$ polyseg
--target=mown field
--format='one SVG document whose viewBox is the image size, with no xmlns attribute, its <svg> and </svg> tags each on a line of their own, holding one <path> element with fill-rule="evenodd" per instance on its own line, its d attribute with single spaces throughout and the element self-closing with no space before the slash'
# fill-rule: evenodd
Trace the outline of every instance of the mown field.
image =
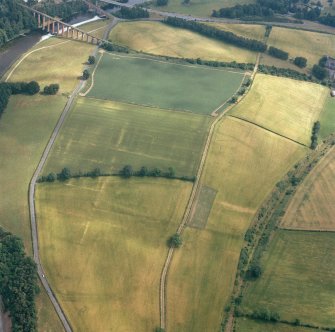
<svg viewBox="0 0 335 332">
<path fill-rule="evenodd" d="M 208 219 L 206 228 L 202 230 L 191 228 L 187 228 L 183 234 L 184 244 L 182 248 L 176 252 L 170 270 L 167 288 L 168 306 L 167 322 L 169 331 L 218 331 L 221 322 L 223 309 L 230 297 L 235 277 L 236 269 L 244 234 L 256 210 L 274 185 L 305 152 L 305 148 L 258 127 L 252 125 L 238 119 L 227 117 L 220 124 L 215 132 L 204 171 L 202 185 L 218 190 Z"/>
<path fill-rule="evenodd" d="M 335 191 L 335 148 L 332 148 L 328 153 L 317 165 L 306 178 L 302 184 L 299 187 L 286 211 L 285 215 L 281 224 L 283 228 L 310 230 L 335 230 L 335 207 L 334 203 Z"/>
<path fill-rule="evenodd" d="M 286 324 L 274 323 L 267 323 L 253 320 L 245 318 L 238 318 L 236 319 L 235 328 L 236 332 L 292 332 L 316 332 L 321 330 L 319 330 L 310 328 L 306 328 L 295 326 L 291 326 Z"/>
<path fill-rule="evenodd" d="M 321 126 L 320 131 L 319 133 L 321 138 L 325 138 L 326 137 L 335 131 L 335 98 L 333 97 L 328 96 L 324 105 L 324 108 L 320 115 L 319 121 L 320 121 Z"/>
<path fill-rule="evenodd" d="M 72 180 L 65 183 L 39 184 L 36 198 L 38 215 L 40 246 L 44 268 L 54 290 L 75 331 L 153 331 L 159 324 L 159 299 L 158 294 L 160 274 L 167 251 L 166 241 L 169 235 L 174 233 L 183 214 L 191 189 L 191 184 L 177 180 L 155 179 L 135 179 L 125 180 L 118 177 L 106 177 L 93 180 L 89 179 Z"/>
<path fill-rule="evenodd" d="M 334 280 L 335 266 L 332 262 L 335 254 L 335 233 L 327 233 L 292 231 L 283 231 L 277 231 L 268 249 L 264 254 L 261 264 L 263 268 L 263 274 L 259 279 L 249 284 L 242 303 L 243 310 L 250 311 L 260 308 L 266 308 L 279 314 L 282 319 L 293 321 L 298 318 L 301 322 L 318 326 L 335 328 L 335 284 Z"/>
<path fill-rule="evenodd" d="M 189 3 L 190 4 L 185 4 L 181 1 L 177 0 L 170 0 L 167 6 L 157 6 L 156 9 L 162 11 L 174 12 L 178 13 L 189 14 L 193 16 L 205 16 L 203 17 L 210 16 L 212 13 L 213 9 L 219 9 L 223 7 L 228 7 L 233 6 L 239 4 L 243 4 L 254 3 L 254 0 L 195 0 Z"/>
<path fill-rule="evenodd" d="M 333 54 L 335 40 L 335 36 L 331 34 L 320 33 L 300 30 L 282 28 L 278 27 L 273 27 L 267 44 L 282 49 L 288 52 L 291 59 L 300 56 L 305 57 L 308 61 L 307 65 L 311 68 L 314 64 L 318 63 L 319 59 L 324 55 L 329 55 Z"/>
<path fill-rule="evenodd" d="M 184 29 L 175 28 L 159 22 L 151 22 L 140 21 L 136 22 L 121 22 L 113 29 L 109 37 L 111 41 L 128 46 L 129 48 L 147 53 L 158 55 L 163 55 L 182 58 L 199 58 L 209 60 L 213 60 L 230 62 L 233 61 L 245 63 L 255 63 L 256 59 L 257 53 L 199 35 L 200 34 Z M 249 31 L 246 26 L 245 32 Z M 254 32 L 254 29 L 249 30 Z"/>
<path fill-rule="evenodd" d="M 216 23 L 218 22 L 212 23 L 206 23 L 207 25 L 215 27 L 221 30 L 228 31 L 246 38 L 254 39 L 258 40 L 262 40 L 264 39 L 265 31 L 265 26 L 263 25 L 251 24 L 238 24 L 220 23 Z"/>
<path fill-rule="evenodd" d="M 125 102 L 168 109 L 188 111 L 201 114 L 211 114 L 213 110 L 223 103 L 233 95 L 241 83 L 245 73 L 218 69 L 212 69 L 203 66 L 175 64 L 151 59 L 132 56 L 124 56 L 107 53 L 105 53 L 96 70 L 93 87 L 88 94 L 89 97 L 104 99 L 108 99 Z"/>
<path fill-rule="evenodd" d="M 104 172 L 117 172 L 126 165 L 132 165 L 135 170 L 139 169 L 143 166 L 150 168 L 157 167 L 165 171 L 170 167 L 174 168 L 177 175 L 195 176 L 196 172 L 211 118 L 206 116 L 188 113 L 167 111 L 120 103 L 86 98 L 79 98 L 75 107 L 66 122 L 49 157 L 43 173 L 58 172 L 65 166 L 70 168 L 74 172 L 91 170 L 98 167 Z"/>
<path fill-rule="evenodd" d="M 312 127 L 314 122 L 317 121 L 322 110 L 329 90 L 323 86 L 311 83 L 297 81 L 285 78 L 281 78 L 265 75 L 257 75 L 253 83 L 252 89 L 246 97 L 234 110 L 234 115 L 247 120 L 264 127 L 279 134 L 309 146 Z"/>
</svg>

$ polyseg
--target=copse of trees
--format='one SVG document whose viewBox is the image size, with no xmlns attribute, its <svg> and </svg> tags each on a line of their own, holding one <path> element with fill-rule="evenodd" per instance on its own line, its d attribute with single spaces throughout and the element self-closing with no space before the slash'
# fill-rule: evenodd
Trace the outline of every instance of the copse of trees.
<svg viewBox="0 0 335 332">
<path fill-rule="evenodd" d="M 174 17 L 169 17 L 163 21 L 166 24 L 180 28 L 187 29 L 198 33 L 207 37 L 213 38 L 236 46 L 254 51 L 261 52 L 265 52 L 267 48 L 266 44 L 260 41 L 239 36 L 233 33 L 228 31 L 224 31 L 208 25 L 194 21 L 190 21 Z"/>
<path fill-rule="evenodd" d="M 133 8 L 122 7 L 119 12 L 119 16 L 122 18 L 128 19 L 147 18 L 149 17 L 149 12 L 145 9 L 142 8 L 138 6 L 131 7 Z"/>
<path fill-rule="evenodd" d="M 303 57 L 295 57 L 294 62 L 295 65 L 301 68 L 305 68 L 307 64 L 307 59 Z"/>
<path fill-rule="evenodd" d="M 268 54 L 272 56 L 283 60 L 287 60 L 289 55 L 288 53 L 282 50 L 272 46 L 270 46 L 268 50 Z"/>
<path fill-rule="evenodd" d="M 53 95 L 57 94 L 57 93 L 59 90 L 59 84 L 51 84 L 49 85 L 44 87 L 43 92 L 46 95 Z"/>
<path fill-rule="evenodd" d="M 0 279 L 0 292 L 6 311 L 10 312 L 13 332 L 23 331 L 26 332 L 37 332 L 37 318 L 35 304 L 35 297 L 39 291 L 37 281 L 37 269 L 33 260 L 25 255 L 23 244 L 19 238 L 0 228 L 0 264 L 1 268 Z"/>
</svg>

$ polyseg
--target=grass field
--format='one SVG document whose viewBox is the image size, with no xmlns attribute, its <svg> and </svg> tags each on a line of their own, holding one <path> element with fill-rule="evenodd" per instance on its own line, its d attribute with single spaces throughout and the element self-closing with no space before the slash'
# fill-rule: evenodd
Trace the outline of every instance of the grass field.
<svg viewBox="0 0 335 332">
<path fill-rule="evenodd" d="M 132 105 L 86 98 L 79 98 L 75 107 L 63 128 L 44 169 L 43 173 L 58 172 L 65 166 L 69 167 L 74 172 L 90 170 L 98 166 L 105 172 L 116 172 L 129 163 L 136 170 L 143 166 L 150 168 L 157 167 L 166 171 L 168 167 L 173 167 L 178 175 L 195 175 L 211 118 L 207 116 L 177 112 L 165 111 Z"/>
<path fill-rule="evenodd" d="M 240 72 L 239 73 L 223 70 L 210 69 L 203 66 L 192 66 L 176 64 L 144 58 L 127 56 L 123 56 L 105 53 L 96 71 L 92 90 L 89 92 L 88 96 L 102 99 L 110 99 L 119 101 L 170 109 L 191 111 L 195 113 L 205 114 L 209 114 L 216 108 L 232 96 L 239 86 L 243 78 L 244 73 Z"/>
<path fill-rule="evenodd" d="M 312 127 L 314 122 L 318 119 L 323 108 L 326 97 L 329 92 L 327 88 L 321 86 L 313 83 L 301 82 L 285 78 L 281 78 L 265 75 L 257 75 L 254 81 L 252 89 L 243 101 L 234 109 L 233 114 L 239 117 L 255 123 L 268 129 L 309 146 Z"/>
<path fill-rule="evenodd" d="M 306 178 L 303 183 L 299 186 L 295 195 L 287 209 L 281 225 L 285 228 L 311 230 L 335 230 L 335 207 L 334 203 L 335 191 L 335 148 L 333 147 L 328 153 L 317 165 Z"/>
<path fill-rule="evenodd" d="M 297 326 L 291 326 L 286 324 L 274 323 L 266 323 L 245 318 L 237 318 L 236 320 L 235 331 L 238 332 L 314 332 L 321 331 L 315 329 L 299 327 Z"/>
<path fill-rule="evenodd" d="M 203 17 L 210 16 L 212 13 L 213 9 L 219 9 L 223 7 L 228 7 L 233 6 L 239 4 L 243 4 L 254 3 L 254 0 L 195 0 L 191 1 L 188 5 L 183 4 L 183 2 L 179 0 L 170 0 L 167 6 L 160 7 L 156 7 L 158 10 L 172 12 L 187 14 L 194 16 L 205 16 Z"/>
<path fill-rule="evenodd" d="M 276 27 L 273 27 L 267 44 L 282 49 L 288 52 L 290 58 L 294 58 L 297 56 L 305 57 L 308 61 L 307 66 L 311 68 L 314 64 L 318 63 L 319 59 L 324 55 L 329 55 L 333 54 L 335 42 L 335 36 L 330 34 L 326 34 L 314 32 Z"/>
<path fill-rule="evenodd" d="M 238 24 L 220 23 L 214 22 L 216 23 L 206 23 L 207 25 L 216 27 L 217 28 L 225 31 L 229 31 L 235 34 L 239 35 L 243 37 L 248 38 L 259 40 L 263 40 L 264 39 L 265 31 L 265 26 L 263 25 L 251 24 Z"/>
<path fill-rule="evenodd" d="M 69 182 L 38 186 L 37 199 L 40 245 L 42 252 L 42 260 L 48 277 L 75 331 L 153 331 L 159 324 L 159 315 L 158 294 L 160 274 L 167 251 L 166 241 L 170 234 L 174 233 L 183 214 L 192 184 L 180 181 L 160 179 L 138 179 L 124 180 L 117 177 L 107 178 L 73 180 Z"/>
<path fill-rule="evenodd" d="M 320 133 L 320 137 L 323 138 L 327 137 L 329 135 L 335 131 L 335 98 L 333 97 L 328 96 L 325 103 L 323 111 L 321 112 L 319 120 L 321 124 Z"/>
<path fill-rule="evenodd" d="M 214 189 L 217 193 L 210 213 L 206 228 L 202 230 L 187 228 L 183 234 L 184 244 L 182 248 L 176 252 L 169 272 L 168 291 L 168 331 L 215 331 L 219 329 L 223 309 L 231 293 L 235 277 L 236 269 L 244 234 L 256 210 L 274 185 L 305 152 L 305 148 L 260 128 L 236 119 L 227 117 L 220 124 L 215 133 L 204 171 L 202 184 Z"/>
<path fill-rule="evenodd" d="M 254 310 L 262 307 L 279 313 L 282 319 L 292 321 L 298 318 L 302 322 L 324 327 L 335 327 L 335 284 L 334 280 L 335 266 L 332 262 L 335 254 L 335 233 L 327 233 L 292 231 L 277 231 L 269 248 L 265 253 L 262 261 L 263 273 L 258 280 L 249 284 L 246 294 L 242 302 L 242 307 L 246 310 Z"/>
<path fill-rule="evenodd" d="M 113 29 L 110 35 L 110 39 L 117 43 L 125 45 L 132 49 L 143 52 L 158 55 L 163 55 L 184 58 L 199 58 L 209 60 L 213 60 L 230 62 L 233 61 L 245 63 L 255 63 L 256 59 L 257 53 L 230 45 L 219 41 L 202 36 L 200 34 L 184 29 L 175 28 L 159 22 L 151 22 L 139 21 L 137 22 L 121 22 Z"/>
</svg>

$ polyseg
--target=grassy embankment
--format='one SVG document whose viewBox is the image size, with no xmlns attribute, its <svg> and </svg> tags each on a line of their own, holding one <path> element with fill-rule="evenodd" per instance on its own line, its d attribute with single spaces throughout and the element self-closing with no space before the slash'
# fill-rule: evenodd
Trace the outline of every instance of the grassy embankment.
<svg viewBox="0 0 335 332">
<path fill-rule="evenodd" d="M 223 309 L 231 293 L 235 276 L 237 263 L 244 235 L 249 223 L 257 209 L 276 183 L 306 152 L 307 148 L 260 127 L 260 123 L 268 129 L 279 132 L 283 130 L 294 138 L 298 137 L 303 141 L 308 142 L 313 121 L 301 121 L 300 117 L 290 114 L 297 106 L 301 116 L 310 119 L 317 118 L 322 108 L 322 103 L 318 106 L 305 103 L 302 108 L 300 95 L 291 93 L 291 81 L 299 90 L 300 82 L 285 79 L 258 75 L 250 92 L 237 108 L 232 111 L 231 115 L 249 114 L 255 116 L 250 119 L 258 125 L 251 124 L 245 121 L 228 116 L 219 124 L 214 135 L 203 175 L 202 185 L 211 188 L 217 192 L 205 229 L 187 228 L 184 233 L 184 246 L 176 253 L 170 271 L 168 285 L 168 329 L 173 331 L 177 330 L 194 331 L 215 330 L 219 326 Z M 312 94 L 318 96 L 323 94 L 318 85 L 309 85 Z M 290 127 L 297 130 L 287 130 L 283 123 L 284 119 L 290 123 Z M 276 99 L 279 85 L 282 100 L 279 104 Z"/>
<path fill-rule="evenodd" d="M 34 95 L 36 96 L 12 96 L 8 106 L 0 121 L 0 143 L 2 147 L 2 157 L 0 163 L 1 200 L 0 211 L 1 226 L 22 238 L 27 252 L 31 253 L 31 240 L 27 192 L 30 179 L 59 116 L 65 106 L 66 98 L 60 95 L 50 96 Z M 29 80 L 36 80 L 43 84 L 50 83 L 60 83 L 62 93 L 69 94 L 75 86 L 78 77 L 82 71 L 83 65 L 94 46 L 76 42 L 67 42 L 63 44 L 37 51 L 26 57 L 14 71 L 9 81 Z M 37 308 L 39 317 L 38 326 L 41 331 L 61 331 L 62 327 L 45 293 L 42 291 L 37 300 Z M 53 38 L 35 45 L 34 49 L 63 42 L 63 41 Z M 82 28 L 90 30 L 91 23 Z"/>
<path fill-rule="evenodd" d="M 121 22 L 112 31 L 109 37 L 111 41 L 127 46 L 132 49 L 156 55 L 169 56 L 183 58 L 198 58 L 210 60 L 229 62 L 234 61 L 244 63 L 255 63 L 256 59 L 257 53 L 222 42 L 202 36 L 200 34 L 186 30 L 172 27 L 159 22 Z"/>
</svg>

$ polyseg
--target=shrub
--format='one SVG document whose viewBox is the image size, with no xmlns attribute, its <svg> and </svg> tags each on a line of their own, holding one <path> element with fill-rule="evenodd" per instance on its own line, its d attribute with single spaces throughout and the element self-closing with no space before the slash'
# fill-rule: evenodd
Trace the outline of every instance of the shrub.
<svg viewBox="0 0 335 332">
<path fill-rule="evenodd" d="M 246 275 L 248 279 L 250 279 L 254 280 L 260 277 L 262 273 L 261 267 L 257 264 L 252 264 L 248 270 Z"/>
<path fill-rule="evenodd" d="M 182 240 L 179 234 L 177 233 L 175 234 L 168 239 L 167 243 L 170 248 L 179 248 L 182 244 Z"/>
<path fill-rule="evenodd" d="M 269 55 L 283 60 L 287 60 L 289 55 L 288 53 L 280 49 L 270 46 L 268 51 Z"/>
<path fill-rule="evenodd" d="M 307 64 L 307 59 L 303 57 L 296 57 L 294 60 L 294 64 L 299 67 L 301 68 L 305 68 Z"/>
<path fill-rule="evenodd" d="M 326 78 L 327 76 L 327 70 L 319 65 L 314 65 L 312 71 L 312 73 L 317 79 L 322 80 Z"/>
<path fill-rule="evenodd" d="M 156 0 L 156 5 L 159 6 L 166 6 L 168 4 L 168 0 Z"/>
<path fill-rule="evenodd" d="M 125 178 L 129 178 L 134 175 L 133 169 L 131 165 L 126 165 L 126 167 L 125 165 L 121 171 L 120 170 L 120 175 L 124 177 Z"/>
<path fill-rule="evenodd" d="M 82 77 L 83 80 L 87 80 L 90 76 L 90 74 L 88 70 L 86 68 L 83 72 Z"/>
<path fill-rule="evenodd" d="M 61 172 L 58 174 L 57 175 L 57 179 L 61 181 L 63 181 L 67 180 L 71 178 L 71 173 L 70 169 L 69 169 L 65 167 L 66 168 L 63 168 Z"/>
<path fill-rule="evenodd" d="M 46 178 L 46 181 L 49 182 L 53 182 L 57 179 L 57 175 L 54 173 L 49 173 Z"/>
<path fill-rule="evenodd" d="M 88 62 L 90 65 L 94 64 L 96 60 L 95 56 L 89 56 L 88 58 Z"/>
<path fill-rule="evenodd" d="M 59 84 L 50 84 L 49 86 L 45 86 L 43 92 L 44 94 L 49 95 L 53 95 L 57 94 L 57 93 L 59 90 Z"/>
</svg>

